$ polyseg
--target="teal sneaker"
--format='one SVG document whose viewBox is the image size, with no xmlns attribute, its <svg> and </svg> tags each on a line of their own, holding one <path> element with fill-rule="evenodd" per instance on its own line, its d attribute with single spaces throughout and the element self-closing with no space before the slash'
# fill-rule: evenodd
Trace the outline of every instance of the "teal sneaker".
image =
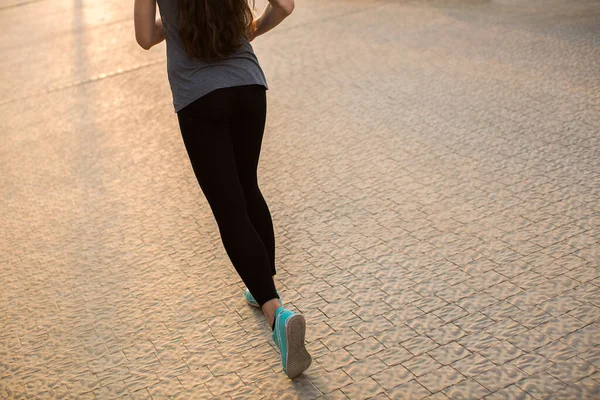
<svg viewBox="0 0 600 400">
<path fill-rule="evenodd" d="M 251 306 L 259 308 L 261 307 L 259 305 L 252 295 L 248 289 L 246 288 L 244 292 L 244 296 L 247 303 Z M 282 302 L 280 298 L 280 305 L 282 305 Z M 280 295 L 278 291 L 277 292 L 278 297 Z"/>
<path fill-rule="evenodd" d="M 275 328 L 272 336 L 280 351 L 284 373 L 291 379 L 295 378 L 304 372 L 311 365 L 312 359 L 305 347 L 305 335 L 306 325 L 304 317 L 301 314 L 297 314 L 281 307 L 276 310 Z"/>
</svg>

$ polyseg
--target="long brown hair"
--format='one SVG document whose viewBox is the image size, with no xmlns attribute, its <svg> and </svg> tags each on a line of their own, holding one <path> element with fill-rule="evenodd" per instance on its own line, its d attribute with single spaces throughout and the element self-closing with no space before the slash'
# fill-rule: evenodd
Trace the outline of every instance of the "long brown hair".
<svg viewBox="0 0 600 400">
<path fill-rule="evenodd" d="M 252 0 L 252 6 L 245 0 L 177 0 L 178 4 L 179 16 L 179 33 L 188 56 L 199 59 L 208 60 L 226 57 L 241 45 L 242 40 L 247 37 L 247 30 L 252 24 L 254 20 L 253 10 L 254 6 L 254 0 Z"/>
</svg>

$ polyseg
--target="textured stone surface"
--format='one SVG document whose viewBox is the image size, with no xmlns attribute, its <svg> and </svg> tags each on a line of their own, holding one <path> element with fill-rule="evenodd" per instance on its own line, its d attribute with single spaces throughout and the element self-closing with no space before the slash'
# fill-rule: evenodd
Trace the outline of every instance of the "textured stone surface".
<svg viewBox="0 0 600 400">
<path fill-rule="evenodd" d="M 243 286 L 223 250 L 213 217 L 193 175 L 178 130 L 166 77 L 164 44 L 143 52 L 133 39 L 131 2 L 112 0 L 0 0 L 3 39 L 0 43 L 0 184 L 3 192 L 0 213 L 0 398 L 148 399 L 152 398 L 463 399 L 599 398 L 600 386 L 600 3 L 586 0 L 308 0 L 298 1 L 291 19 L 253 44 L 269 80 L 269 112 L 260 165 L 260 184 L 271 209 L 276 230 L 277 284 L 286 305 L 306 315 L 308 347 L 315 359 L 311 368 L 293 382 L 282 374 L 279 356 L 259 311 L 247 307 L 241 295 Z"/>
</svg>

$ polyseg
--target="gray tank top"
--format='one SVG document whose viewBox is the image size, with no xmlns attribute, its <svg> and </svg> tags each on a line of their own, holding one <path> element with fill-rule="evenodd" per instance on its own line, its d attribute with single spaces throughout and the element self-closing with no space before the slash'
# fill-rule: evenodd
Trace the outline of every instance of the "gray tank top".
<svg viewBox="0 0 600 400">
<path fill-rule="evenodd" d="M 246 38 L 236 51 L 226 58 L 207 62 L 191 59 L 187 56 L 178 32 L 178 11 L 177 0 L 157 0 L 164 26 L 166 42 L 167 64 L 167 72 L 173 98 L 173 104 L 176 112 L 203 96 L 214 90 L 221 88 L 254 84 L 259 84 L 268 89 L 266 79 L 251 45 Z"/>
</svg>

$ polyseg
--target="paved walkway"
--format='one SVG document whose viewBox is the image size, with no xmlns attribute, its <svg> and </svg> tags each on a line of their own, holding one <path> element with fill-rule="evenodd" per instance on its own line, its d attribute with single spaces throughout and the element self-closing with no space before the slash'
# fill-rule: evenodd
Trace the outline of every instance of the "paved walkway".
<svg viewBox="0 0 600 400">
<path fill-rule="evenodd" d="M 582 0 L 388 0 L 299 0 L 294 16 L 275 32 L 254 43 L 270 82 L 268 122 L 259 178 L 274 217 L 277 240 L 278 286 L 287 305 L 304 313 L 308 321 L 308 343 L 315 362 L 305 375 L 292 382 L 284 377 L 265 322 L 242 301 L 242 286 L 221 245 L 216 226 L 189 166 L 171 105 L 163 45 L 144 53 L 133 41 L 131 0 L 1 0 L 0 15 L 2 27 L 0 97 L 0 398 L 203 398 L 452 399 L 598 399 L 600 391 L 600 3 Z"/>
</svg>

